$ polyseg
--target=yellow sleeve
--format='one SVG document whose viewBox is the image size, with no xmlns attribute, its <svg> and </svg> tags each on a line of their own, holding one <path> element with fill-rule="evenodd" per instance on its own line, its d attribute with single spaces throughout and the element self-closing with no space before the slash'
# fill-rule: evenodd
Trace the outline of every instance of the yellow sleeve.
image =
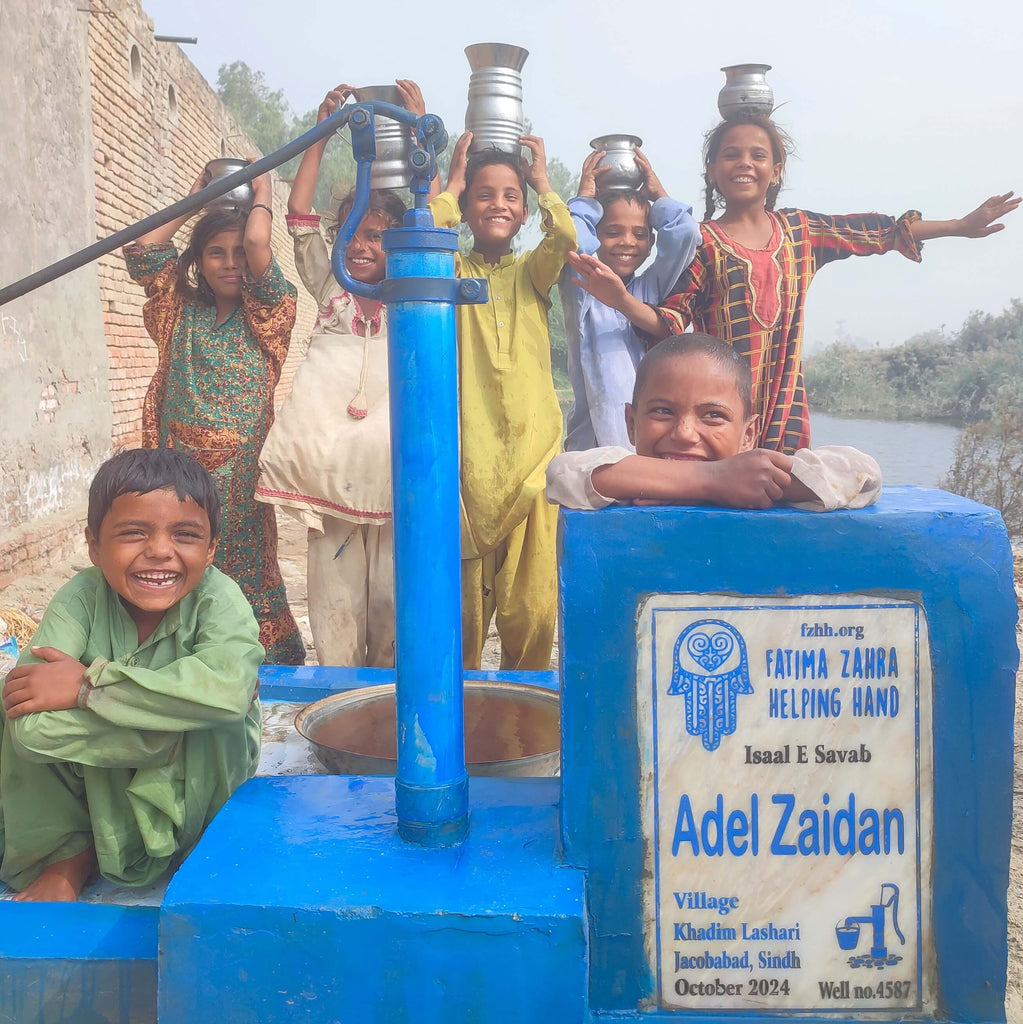
<svg viewBox="0 0 1023 1024">
<path fill-rule="evenodd" d="M 435 226 L 439 228 L 447 228 L 457 230 L 461 220 L 461 211 L 458 201 L 452 193 L 444 191 L 431 200 L 428 207 L 434 219 Z M 456 250 L 455 255 L 455 276 L 461 276 L 461 254 Z"/>
<path fill-rule="evenodd" d="M 534 289 L 545 297 L 558 280 L 568 253 L 576 248 L 577 240 L 576 229 L 568 207 L 555 192 L 547 192 L 540 196 L 538 202 L 541 213 L 541 225 L 545 236 L 540 243 L 526 258 L 526 266 Z"/>
</svg>

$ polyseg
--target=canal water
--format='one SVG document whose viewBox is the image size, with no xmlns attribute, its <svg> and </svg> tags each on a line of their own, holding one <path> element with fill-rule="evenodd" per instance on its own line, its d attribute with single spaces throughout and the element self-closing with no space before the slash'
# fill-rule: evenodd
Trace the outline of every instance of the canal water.
<svg viewBox="0 0 1023 1024">
<path fill-rule="evenodd" d="M 883 482 L 887 485 L 907 484 L 931 487 L 938 486 L 940 479 L 947 474 L 952 461 L 955 442 L 960 432 L 959 428 L 939 423 L 911 421 L 882 421 L 838 417 L 811 411 L 811 439 L 813 447 L 834 444 L 850 445 L 873 456 L 881 466 Z"/>
</svg>

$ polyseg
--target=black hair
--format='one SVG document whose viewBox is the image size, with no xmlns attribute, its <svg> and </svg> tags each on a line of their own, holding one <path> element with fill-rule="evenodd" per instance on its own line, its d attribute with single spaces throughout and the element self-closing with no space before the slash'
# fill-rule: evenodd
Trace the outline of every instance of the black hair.
<svg viewBox="0 0 1023 1024">
<path fill-rule="evenodd" d="M 365 216 L 376 214 L 386 221 L 389 227 L 395 227 L 402 224 L 407 208 L 402 199 L 393 191 L 386 189 L 371 189 L 369 196 L 368 206 Z M 355 189 L 351 190 L 336 199 L 338 205 L 336 215 L 326 229 L 328 243 L 332 245 L 349 214 L 354 203 Z"/>
<path fill-rule="evenodd" d="M 211 542 L 218 537 L 220 528 L 220 502 L 213 479 L 197 459 L 185 452 L 169 448 L 129 449 L 117 453 L 101 465 L 90 485 L 87 522 L 93 537 L 98 540 L 102 522 L 116 498 L 128 493 L 145 494 L 155 490 L 173 489 L 181 501 L 190 498 L 206 512 L 211 529 Z"/>
<path fill-rule="evenodd" d="M 601 205 L 603 212 L 601 218 L 596 226 L 598 230 L 607 217 L 610 206 L 616 202 L 623 202 L 637 207 L 643 210 L 652 241 L 654 236 L 654 230 L 649 224 L 649 215 L 652 204 L 638 190 L 629 189 L 623 190 L 608 191 L 597 195 L 597 200 Z"/>
<path fill-rule="evenodd" d="M 522 165 L 521 159 L 518 155 L 500 150 L 492 147 L 472 154 L 468 157 L 465 174 L 465 186 L 459 201 L 460 208 L 464 209 L 464 203 L 473 182 L 478 173 L 487 166 L 502 165 L 509 167 L 515 173 L 522 191 L 524 208 L 527 201 L 528 193 L 527 180 Z"/>
<path fill-rule="evenodd" d="M 216 302 L 214 293 L 197 267 L 204 250 L 212 238 L 224 231 L 244 231 L 248 215 L 245 210 L 237 209 L 214 208 L 205 214 L 194 226 L 188 244 L 178 260 L 177 267 L 176 290 L 182 298 L 211 306 Z"/>
<path fill-rule="evenodd" d="M 703 155 L 705 190 L 705 220 L 711 219 L 720 205 L 721 197 L 717 195 L 710 177 L 709 165 L 715 162 L 726 134 L 734 127 L 742 125 L 751 125 L 762 129 L 768 136 L 772 149 L 773 163 L 781 165 L 778 182 L 768 188 L 765 203 L 766 210 L 773 210 L 783 184 L 783 177 L 788 156 L 795 152 L 792 138 L 767 115 L 747 113 L 735 115 L 722 121 L 705 136 Z"/>
<path fill-rule="evenodd" d="M 670 336 L 657 344 L 646 353 L 638 365 L 632 400 L 633 408 L 638 405 L 639 399 L 648 379 L 655 371 L 658 365 L 668 359 L 679 358 L 696 353 L 706 355 L 733 374 L 736 388 L 743 405 L 744 416 L 748 419 L 752 413 L 752 373 L 749 360 L 740 354 L 729 344 L 709 334 L 695 332 Z"/>
</svg>

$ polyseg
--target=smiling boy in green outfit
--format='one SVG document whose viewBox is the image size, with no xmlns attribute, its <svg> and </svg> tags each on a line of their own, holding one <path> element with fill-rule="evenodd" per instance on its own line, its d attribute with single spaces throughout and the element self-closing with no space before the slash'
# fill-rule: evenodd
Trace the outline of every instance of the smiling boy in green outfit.
<svg viewBox="0 0 1023 1024">
<path fill-rule="evenodd" d="M 4 682 L 0 772 L 0 879 L 20 892 L 16 900 L 74 901 L 95 870 L 121 885 L 147 885 L 182 861 L 230 793 L 257 769 L 260 746 L 260 709 L 255 694 L 263 653 L 253 612 L 235 583 L 212 566 L 221 514 L 213 479 L 192 456 L 171 449 L 125 451 L 102 464 L 90 488 L 87 539 L 93 567 L 79 573 L 55 594 L 28 649 Z"/>
</svg>

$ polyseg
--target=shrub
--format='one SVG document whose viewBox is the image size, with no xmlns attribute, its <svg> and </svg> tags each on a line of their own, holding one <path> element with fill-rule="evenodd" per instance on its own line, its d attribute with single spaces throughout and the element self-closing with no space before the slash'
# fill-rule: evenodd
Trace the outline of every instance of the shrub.
<svg viewBox="0 0 1023 1024">
<path fill-rule="evenodd" d="M 993 507 L 1001 513 L 1010 534 L 1015 537 L 1023 536 L 1023 389 L 1018 385 L 1005 385 L 999 390 L 990 420 L 968 426 L 957 439 L 950 473 L 942 482 L 942 487 Z"/>
</svg>

